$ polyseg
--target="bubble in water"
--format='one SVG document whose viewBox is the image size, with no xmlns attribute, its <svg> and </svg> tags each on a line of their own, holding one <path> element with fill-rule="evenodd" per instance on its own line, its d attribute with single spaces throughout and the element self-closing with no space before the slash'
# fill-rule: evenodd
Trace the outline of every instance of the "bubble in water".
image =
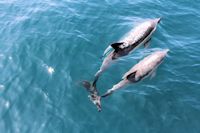
<svg viewBox="0 0 200 133">
<path fill-rule="evenodd" d="M 48 73 L 52 75 L 55 71 L 54 68 L 45 64 L 43 64 L 43 65 L 47 71 Z"/>
<path fill-rule="evenodd" d="M 12 58 L 13 57 L 9 56 L 9 60 L 12 60 Z"/>
<path fill-rule="evenodd" d="M 47 67 L 48 72 L 49 74 L 53 74 L 54 72 L 54 68 L 50 67 Z"/>
<path fill-rule="evenodd" d="M 8 101 L 5 102 L 5 107 L 8 108 L 10 107 L 10 102 Z"/>
</svg>

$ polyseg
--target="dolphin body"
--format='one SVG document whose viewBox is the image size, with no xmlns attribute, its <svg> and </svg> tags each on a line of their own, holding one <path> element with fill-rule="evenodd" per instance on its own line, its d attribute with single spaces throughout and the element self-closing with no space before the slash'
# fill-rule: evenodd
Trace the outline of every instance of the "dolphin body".
<svg viewBox="0 0 200 133">
<path fill-rule="evenodd" d="M 146 57 L 137 64 L 131 68 L 128 72 L 125 73 L 120 82 L 115 85 L 110 89 L 103 95 L 100 97 L 106 97 L 111 94 L 115 91 L 123 87 L 128 84 L 133 83 L 134 83 L 138 82 L 147 77 L 153 74 L 158 66 L 161 64 L 165 56 L 166 56 L 169 49 L 164 49 L 166 50 L 157 51 Z"/>
<path fill-rule="evenodd" d="M 112 62 L 120 57 L 127 55 L 139 47 L 140 47 L 143 43 L 146 48 L 149 44 L 150 39 L 151 41 L 151 37 L 154 32 L 156 29 L 158 23 L 160 22 L 161 18 L 155 18 L 157 19 L 152 19 L 144 22 L 139 25 L 135 28 L 131 30 L 128 34 L 128 35 L 123 38 L 119 42 L 111 44 L 104 52 L 104 57 L 107 53 L 107 55 L 104 59 L 102 64 L 100 68 L 95 75 L 95 78 L 93 84 L 96 83 L 96 82 L 101 74 L 107 69 Z M 108 52 L 111 51 L 110 53 Z"/>
</svg>

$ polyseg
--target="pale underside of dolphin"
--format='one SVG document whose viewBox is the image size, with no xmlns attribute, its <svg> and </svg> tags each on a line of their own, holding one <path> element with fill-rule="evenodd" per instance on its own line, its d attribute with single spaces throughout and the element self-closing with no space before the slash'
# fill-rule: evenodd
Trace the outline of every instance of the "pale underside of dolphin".
<svg viewBox="0 0 200 133">
<path fill-rule="evenodd" d="M 152 19 L 144 22 L 140 24 L 135 28 L 130 31 L 126 36 L 122 38 L 119 42 L 111 44 L 105 51 L 104 53 L 104 57 L 106 55 L 100 68 L 95 75 L 95 79 L 93 85 L 97 81 L 99 76 L 108 68 L 113 61 L 123 56 L 125 56 L 132 52 L 143 44 L 146 48 L 149 44 L 150 39 L 151 41 L 151 37 L 154 32 L 156 29 L 158 23 L 160 22 L 161 18 L 155 18 L 157 19 Z"/>
<path fill-rule="evenodd" d="M 100 97 L 106 97 L 111 94 L 115 91 L 119 89 L 124 87 L 126 85 L 131 83 L 135 83 L 140 81 L 145 78 L 153 74 L 159 65 L 160 65 L 167 54 L 167 51 L 168 53 L 169 49 L 164 49 L 166 50 L 157 51 L 146 57 L 138 63 L 132 67 L 129 71 L 125 73 L 120 82 L 115 85 L 110 89 L 103 95 Z"/>
</svg>

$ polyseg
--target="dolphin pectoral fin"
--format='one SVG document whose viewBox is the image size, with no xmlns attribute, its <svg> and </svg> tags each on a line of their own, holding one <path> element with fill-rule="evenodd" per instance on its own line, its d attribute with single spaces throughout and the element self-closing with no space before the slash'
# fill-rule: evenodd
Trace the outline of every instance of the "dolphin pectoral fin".
<svg viewBox="0 0 200 133">
<path fill-rule="evenodd" d="M 150 79 L 154 78 L 156 74 L 156 71 L 153 71 L 150 76 Z"/>
<path fill-rule="evenodd" d="M 117 52 L 121 49 L 120 46 L 121 45 L 124 43 L 122 42 L 118 43 L 115 43 L 111 44 L 112 48 Z"/>
<path fill-rule="evenodd" d="M 150 44 L 151 38 L 149 39 L 144 43 L 144 47 L 147 48 L 148 48 L 148 47 Z"/>
</svg>

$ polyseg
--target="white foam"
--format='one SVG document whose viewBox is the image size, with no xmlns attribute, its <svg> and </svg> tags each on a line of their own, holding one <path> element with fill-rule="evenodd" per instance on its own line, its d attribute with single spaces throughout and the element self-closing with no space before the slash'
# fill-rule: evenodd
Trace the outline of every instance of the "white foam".
<svg viewBox="0 0 200 133">
<path fill-rule="evenodd" d="M 48 73 L 52 75 L 55 71 L 54 68 L 45 64 L 41 65 L 46 68 L 44 69 L 46 69 Z"/>
<path fill-rule="evenodd" d="M 55 72 L 53 67 L 49 67 L 48 65 L 47 69 L 49 74 L 53 74 Z"/>
</svg>

